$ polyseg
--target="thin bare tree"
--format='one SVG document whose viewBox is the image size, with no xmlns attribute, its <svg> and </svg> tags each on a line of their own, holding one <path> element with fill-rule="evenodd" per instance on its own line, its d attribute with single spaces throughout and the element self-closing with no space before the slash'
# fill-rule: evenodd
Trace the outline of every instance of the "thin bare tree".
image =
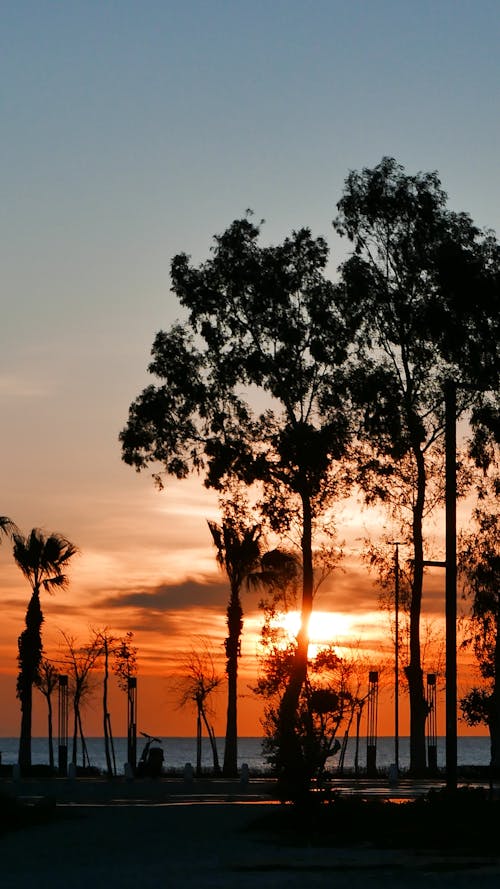
<svg viewBox="0 0 500 889">
<path fill-rule="evenodd" d="M 201 760 L 201 750 L 202 728 L 205 725 L 212 751 L 214 774 L 220 774 L 220 768 L 214 728 L 210 721 L 213 711 L 211 705 L 210 697 L 223 681 L 222 677 L 218 674 L 214 663 L 214 659 L 208 644 L 205 640 L 201 640 L 199 644 L 188 653 L 183 664 L 183 674 L 178 686 L 178 699 L 180 707 L 195 706 L 196 710 L 196 773 L 199 777 L 202 771 Z"/>
<path fill-rule="evenodd" d="M 68 674 L 73 710 L 73 724 L 72 763 L 77 766 L 77 757 L 78 735 L 80 736 L 82 751 L 82 767 L 89 763 L 82 720 L 82 708 L 83 704 L 93 691 L 95 684 L 92 680 L 92 672 L 96 667 L 102 655 L 102 640 L 99 633 L 93 632 L 88 644 L 81 645 L 74 637 L 62 632 L 65 645 L 65 668 Z"/>
</svg>

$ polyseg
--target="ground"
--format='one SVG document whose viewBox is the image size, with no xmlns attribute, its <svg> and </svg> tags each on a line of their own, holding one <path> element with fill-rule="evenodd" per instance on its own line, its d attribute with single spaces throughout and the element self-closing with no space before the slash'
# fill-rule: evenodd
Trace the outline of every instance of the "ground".
<svg viewBox="0 0 500 889">
<path fill-rule="evenodd" d="M 35 885 L 44 889 L 167 889 L 283 889 L 315 889 L 319 887 L 340 889 L 417 888 L 449 887 L 455 889 L 497 889 L 500 884 L 500 857 L 462 857 L 456 853 L 376 849 L 367 844 L 336 847 L 299 845 L 293 837 L 268 833 L 268 816 L 280 810 L 272 802 L 206 802 L 172 801 L 165 804 L 142 803 L 57 806 L 53 821 L 7 833 L 0 837 L 1 889 L 31 889 Z"/>
</svg>

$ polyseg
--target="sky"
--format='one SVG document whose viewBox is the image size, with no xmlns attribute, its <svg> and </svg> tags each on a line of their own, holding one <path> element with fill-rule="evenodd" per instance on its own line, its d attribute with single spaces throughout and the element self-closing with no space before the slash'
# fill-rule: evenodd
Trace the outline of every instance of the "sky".
<svg viewBox="0 0 500 889">
<path fill-rule="evenodd" d="M 304 224 L 329 241 L 332 277 L 346 250 L 331 225 L 348 171 L 377 164 L 384 155 L 392 155 L 410 172 L 438 170 L 452 209 L 468 211 L 479 226 L 500 231 L 499 7 L 497 0 L 256 0 L 251 4 L 233 0 L 34 2 L 4 0 L 0 6 L 1 157 L 2 205 L 0 240 L 2 279 L 0 334 L 0 514 L 10 516 L 25 533 L 35 526 L 65 534 L 81 551 L 69 569 L 70 588 L 44 600 L 46 651 L 58 651 L 62 629 L 85 641 L 91 627 L 109 627 L 115 634 L 133 630 L 139 650 L 139 727 L 160 735 L 193 734 L 194 714 L 178 711 L 171 677 L 200 637 L 210 636 L 222 652 L 227 584 L 217 569 L 206 520 L 219 518 L 216 498 L 196 479 L 171 483 L 159 494 L 148 472 L 139 475 L 122 463 L 118 438 L 130 404 L 148 382 L 146 370 L 154 334 L 181 315 L 168 280 L 171 257 L 184 250 L 196 263 L 207 257 L 213 236 L 250 208 L 265 221 L 262 239 L 273 244 Z M 346 505 L 340 515 L 347 550 L 343 569 L 330 580 L 321 604 L 338 615 L 339 631 L 370 638 L 381 631 L 376 592 L 359 560 L 359 537 L 380 523 L 374 517 Z M 0 548 L 0 582 L 3 603 L 0 630 L 0 737 L 19 731 L 19 709 L 15 697 L 16 650 L 29 591 L 4 541 Z M 245 595 L 246 622 L 242 662 L 240 734 L 259 735 L 258 707 L 247 688 L 254 673 L 259 618 L 256 595 Z M 428 614 L 441 613 L 442 577 L 429 577 L 426 604 Z M 44 734 L 43 702 L 37 700 L 33 734 Z M 97 705 L 86 714 L 89 734 L 99 733 Z M 126 734 L 122 703 L 117 699 L 116 735 Z M 216 725 L 223 730 L 224 695 L 217 703 Z"/>
</svg>

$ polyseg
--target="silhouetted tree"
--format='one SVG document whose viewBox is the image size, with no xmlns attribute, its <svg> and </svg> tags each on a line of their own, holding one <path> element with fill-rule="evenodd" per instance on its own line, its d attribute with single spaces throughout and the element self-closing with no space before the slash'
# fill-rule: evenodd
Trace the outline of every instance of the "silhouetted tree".
<svg viewBox="0 0 500 889">
<path fill-rule="evenodd" d="M 113 655 L 114 649 L 119 641 L 105 628 L 97 633 L 101 646 L 101 650 L 103 666 L 103 696 L 102 700 L 103 732 L 106 763 L 108 776 L 111 777 L 116 774 L 116 766 L 114 752 L 114 748 L 108 700 L 109 675 L 110 659 Z"/>
<path fill-rule="evenodd" d="M 500 772 L 500 517 L 497 510 L 493 512 L 483 506 L 474 512 L 475 529 L 462 536 L 459 564 L 466 594 L 470 600 L 471 610 L 466 644 L 472 647 L 484 685 L 474 688 L 463 697 L 460 704 L 465 721 L 470 725 L 486 724 L 489 730 L 491 745 L 491 766 Z"/>
<path fill-rule="evenodd" d="M 308 627 L 313 597 L 312 535 L 314 519 L 336 495 L 339 485 L 331 467 L 345 455 L 349 439 L 349 411 L 342 369 L 347 356 L 352 332 L 345 314 L 336 307 L 334 286 L 323 277 L 329 253 L 324 239 L 314 239 L 306 228 L 295 232 L 279 246 L 261 247 L 258 242 L 260 230 L 247 219 L 237 220 L 215 240 L 211 258 L 196 269 L 184 253 L 175 257 L 172 263 L 173 288 L 190 319 L 156 335 L 149 369 L 161 383 L 147 387 L 130 407 L 128 424 L 121 434 L 124 461 L 141 470 L 156 462 L 162 471 L 155 476 L 160 485 L 164 474 L 185 478 L 192 469 L 205 472 L 205 485 L 222 491 L 230 478 L 263 486 L 262 508 L 276 529 L 285 530 L 290 520 L 290 506 L 300 516 L 303 575 L 300 629 L 291 677 L 281 703 L 279 726 L 281 767 L 300 784 L 304 770 L 302 753 L 294 728 L 300 693 L 307 674 Z M 250 399 L 259 392 L 261 412 L 253 408 Z"/>
<path fill-rule="evenodd" d="M 202 727 L 205 726 L 212 751 L 214 774 L 220 774 L 220 768 L 214 728 L 209 720 L 210 712 L 210 696 L 221 685 L 222 681 L 216 670 L 213 657 L 208 644 L 200 639 L 197 647 L 191 650 L 187 656 L 183 665 L 183 676 L 180 681 L 178 690 L 180 707 L 194 705 L 196 709 L 196 775 L 201 776 L 201 754 Z"/>
<path fill-rule="evenodd" d="M 245 581 L 249 582 L 260 564 L 260 527 L 256 525 L 245 527 L 243 518 L 234 513 L 227 513 L 221 526 L 209 520 L 208 524 L 217 552 L 217 562 L 226 573 L 230 584 L 230 596 L 227 611 L 227 619 L 228 635 L 225 641 L 226 669 L 228 680 L 228 696 L 223 773 L 224 777 L 235 777 L 237 773 L 237 684 L 238 660 L 241 650 L 241 636 L 243 628 L 243 611 L 241 601 L 241 591 Z"/>
<path fill-rule="evenodd" d="M 127 694 L 127 701 L 128 720 L 127 729 L 127 754 L 128 762 L 135 765 L 136 757 L 137 731 L 135 705 L 137 683 L 135 678 L 137 674 L 137 647 L 133 645 L 134 632 L 129 631 L 119 639 L 113 653 L 113 671 L 117 679 L 119 688 Z"/>
<path fill-rule="evenodd" d="M 31 586 L 32 594 L 26 613 L 25 628 L 19 637 L 18 643 L 19 657 L 19 672 L 17 682 L 17 695 L 20 700 L 22 714 L 19 753 L 19 763 L 23 771 L 31 766 L 32 689 L 39 676 L 39 669 L 42 656 L 42 642 L 41 629 L 43 617 L 40 601 L 40 589 L 50 592 L 58 588 L 65 588 L 69 581 L 64 572 L 71 559 L 77 552 L 77 548 L 64 537 L 58 534 L 45 535 L 41 530 L 35 528 L 26 537 L 17 532 L 13 534 L 13 554 L 16 563 Z"/>
<path fill-rule="evenodd" d="M 92 674 L 98 664 L 103 652 L 101 634 L 93 632 L 88 644 L 80 645 L 74 637 L 62 632 L 65 645 L 65 669 L 68 675 L 70 692 L 72 698 L 73 716 L 73 724 L 72 763 L 77 766 L 77 755 L 78 735 L 80 737 L 82 752 L 82 766 L 88 765 L 89 761 L 82 721 L 82 707 L 84 702 L 94 689 Z"/>
<path fill-rule="evenodd" d="M 121 690 L 128 693 L 129 689 L 129 680 L 137 675 L 137 647 L 133 644 L 134 632 L 128 631 L 125 636 L 118 639 L 113 651 L 113 671 L 117 679 L 118 685 Z"/>
<path fill-rule="evenodd" d="M 38 677 L 35 682 L 36 686 L 45 699 L 47 704 L 49 764 L 52 770 L 54 767 L 53 724 L 53 718 L 52 695 L 54 691 L 58 686 L 59 678 L 59 671 L 50 661 L 45 658 L 41 661 L 39 669 Z"/>
<path fill-rule="evenodd" d="M 498 331 L 498 300 L 488 303 L 487 295 L 498 291 L 498 246 L 490 233 L 481 234 L 466 213 L 454 213 L 446 208 L 446 197 L 436 173 L 407 174 L 392 158 L 384 158 L 377 167 L 349 173 L 333 227 L 352 242 L 354 251 L 341 268 L 344 311 L 358 321 L 357 356 L 353 377 L 353 395 L 363 411 L 363 432 L 371 447 L 369 459 L 363 463 L 359 478 L 371 495 L 378 494 L 385 500 L 402 502 L 398 477 L 410 483 L 407 498 L 411 511 L 411 539 L 413 567 L 410 608 L 410 658 L 407 670 L 410 698 L 410 764 L 414 773 L 425 769 L 425 726 L 426 712 L 420 646 L 420 621 L 424 559 L 424 516 L 429 504 L 429 461 L 440 445 L 444 427 L 443 386 L 447 380 L 466 384 L 467 389 L 458 389 L 458 415 L 473 403 L 473 386 L 491 385 L 494 375 L 494 328 Z M 474 347 L 480 348 L 484 361 L 473 364 Z M 481 348 L 481 329 L 487 340 L 487 347 Z"/>
<path fill-rule="evenodd" d="M 349 648 L 342 644 L 341 654 L 337 645 L 331 643 L 320 648 L 309 659 L 306 680 L 301 690 L 296 718 L 296 729 L 309 779 L 321 777 L 329 760 L 346 745 L 352 723 L 356 715 L 361 716 L 366 695 L 363 691 L 367 684 L 369 665 L 359 652 L 359 646 L 354 645 Z M 294 611 L 294 573 L 269 599 L 263 601 L 264 622 L 261 633 L 261 654 L 259 658 L 259 676 L 254 691 L 265 701 L 264 716 L 262 722 L 265 734 L 264 749 L 269 761 L 277 767 L 279 763 L 279 714 L 281 701 L 286 691 L 293 665 L 296 643 L 286 628 L 285 620 L 290 608 Z M 288 793 L 285 776 L 280 792 Z M 343 737 L 340 741 L 341 728 Z"/>
</svg>

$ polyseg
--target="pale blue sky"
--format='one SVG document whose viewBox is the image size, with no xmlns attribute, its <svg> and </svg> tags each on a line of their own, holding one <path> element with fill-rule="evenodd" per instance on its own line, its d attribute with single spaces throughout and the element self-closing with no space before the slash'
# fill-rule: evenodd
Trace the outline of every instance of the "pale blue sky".
<svg viewBox="0 0 500 889">
<path fill-rule="evenodd" d="M 5 0 L 0 4 L 1 194 L 2 308 L 0 334 L 0 491 L 0 512 L 10 515 L 26 530 L 36 524 L 65 533 L 83 549 L 79 583 L 92 587 L 97 569 L 109 590 L 182 574 L 179 550 L 191 566 L 202 551 L 214 561 L 194 486 L 184 485 L 159 497 L 149 481 L 121 464 L 117 437 L 129 405 L 146 381 L 145 369 L 154 333 L 178 314 L 169 289 L 169 259 L 183 249 L 198 260 L 206 256 L 212 237 L 249 207 L 266 220 L 265 237 L 276 241 L 303 224 L 328 237 L 333 249 L 332 271 L 341 256 L 330 225 L 347 171 L 378 163 L 384 154 L 394 155 L 410 172 L 438 169 L 452 207 L 469 211 L 478 225 L 500 229 L 499 0 L 252 0 L 185 0 L 178 2 Z M 2 547 L 2 575 L 13 588 L 19 582 Z"/>
</svg>

